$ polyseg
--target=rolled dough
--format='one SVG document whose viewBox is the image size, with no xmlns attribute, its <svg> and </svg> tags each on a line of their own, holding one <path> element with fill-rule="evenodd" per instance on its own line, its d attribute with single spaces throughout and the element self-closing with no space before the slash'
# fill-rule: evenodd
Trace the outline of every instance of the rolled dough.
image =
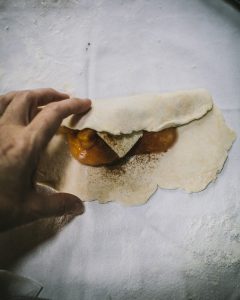
<svg viewBox="0 0 240 300">
<path fill-rule="evenodd" d="M 137 112 L 136 117 L 117 130 L 116 124 L 124 124 L 118 120 L 112 124 L 112 132 L 130 132 L 139 127 L 142 120 L 143 129 L 150 128 L 164 128 L 177 125 L 178 139 L 173 147 L 163 154 L 138 155 L 134 156 L 117 166 L 105 167 L 92 167 L 83 165 L 71 157 L 63 137 L 59 136 L 54 137 L 41 161 L 38 174 L 38 180 L 62 191 L 73 193 L 85 201 L 97 200 L 102 203 L 117 201 L 129 205 L 143 204 L 156 191 L 157 187 L 169 189 L 181 188 L 188 192 L 198 192 L 206 188 L 209 183 L 215 179 L 223 166 L 230 148 L 236 137 L 235 133 L 227 126 L 219 109 L 212 103 L 211 98 L 206 91 L 199 90 L 184 93 L 180 92 L 165 96 L 159 96 L 156 101 L 163 102 L 158 104 L 159 109 L 151 109 L 148 104 L 149 98 L 144 96 L 134 99 L 133 104 L 129 99 L 129 104 L 133 113 L 133 106 L 136 106 Z M 79 123 L 77 128 L 89 127 L 92 121 L 95 125 L 99 122 L 99 130 L 105 129 L 111 124 L 107 121 L 101 127 L 101 122 L 94 117 L 94 108 L 91 117 L 87 118 Z M 111 100 L 120 103 L 116 106 L 125 105 L 124 110 L 128 111 L 125 101 Z M 146 107 L 145 116 L 139 112 L 138 107 Z M 114 104 L 113 110 L 117 108 Z M 118 115 L 120 120 L 122 115 Z"/>
<path fill-rule="evenodd" d="M 201 89 L 194 89 L 196 90 L 181 91 L 163 94 L 149 94 L 110 99 L 92 99 L 92 109 L 75 124 L 72 126 L 71 117 L 66 119 L 63 124 L 68 127 L 81 130 L 86 128 L 90 128 L 100 132 L 107 132 L 116 135 L 123 134 L 127 134 L 144 130 L 149 131 L 159 131 L 163 129 L 187 123 L 195 119 L 201 118 L 205 113 L 211 109 L 213 104 L 211 96 L 208 91 Z"/>
</svg>

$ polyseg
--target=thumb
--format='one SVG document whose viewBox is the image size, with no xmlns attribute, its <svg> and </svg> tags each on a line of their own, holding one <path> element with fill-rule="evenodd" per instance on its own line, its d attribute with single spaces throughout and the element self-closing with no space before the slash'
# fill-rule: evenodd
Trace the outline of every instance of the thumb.
<svg viewBox="0 0 240 300">
<path fill-rule="evenodd" d="M 80 215 L 84 213 L 84 205 L 82 201 L 77 197 L 71 194 L 65 193 L 55 193 L 47 195 L 37 193 L 33 196 L 31 196 L 24 206 L 24 212 L 25 220 L 28 221 L 37 220 L 35 219 L 50 217 L 54 217 L 66 215 Z"/>
</svg>

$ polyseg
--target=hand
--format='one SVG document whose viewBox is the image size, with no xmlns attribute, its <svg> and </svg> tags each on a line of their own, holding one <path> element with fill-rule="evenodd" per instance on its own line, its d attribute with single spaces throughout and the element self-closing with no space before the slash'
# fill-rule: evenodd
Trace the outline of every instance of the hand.
<svg viewBox="0 0 240 300">
<path fill-rule="evenodd" d="M 0 96 L 0 230 L 4 230 L 16 226 L 30 222 L 40 218 L 70 214 L 78 215 L 84 213 L 84 206 L 80 199 L 73 195 L 65 193 L 58 193 L 48 196 L 39 194 L 34 187 L 34 177 L 38 161 L 41 153 L 58 129 L 63 119 L 72 114 L 84 113 L 89 109 L 91 104 L 90 100 L 72 99 L 66 94 L 60 93 L 52 89 L 39 89 L 26 91 L 12 92 Z"/>
</svg>

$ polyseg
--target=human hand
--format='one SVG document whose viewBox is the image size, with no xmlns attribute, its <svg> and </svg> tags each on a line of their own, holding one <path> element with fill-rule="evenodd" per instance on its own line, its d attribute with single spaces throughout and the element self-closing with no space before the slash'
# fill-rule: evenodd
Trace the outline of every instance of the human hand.
<svg viewBox="0 0 240 300">
<path fill-rule="evenodd" d="M 67 94 L 60 93 L 52 89 L 38 89 L 32 90 L 13 92 L 0 96 L 0 230 L 4 230 L 33 221 L 40 218 L 70 214 L 76 215 L 84 213 L 84 206 L 80 199 L 73 195 L 65 193 L 58 193 L 50 195 L 42 195 L 37 192 L 34 186 L 34 177 L 39 158 L 41 153 L 58 129 L 63 119 L 72 114 L 77 114 L 86 112 L 91 107 L 91 101 L 87 99 L 83 100 L 75 98 L 70 100 Z"/>
</svg>

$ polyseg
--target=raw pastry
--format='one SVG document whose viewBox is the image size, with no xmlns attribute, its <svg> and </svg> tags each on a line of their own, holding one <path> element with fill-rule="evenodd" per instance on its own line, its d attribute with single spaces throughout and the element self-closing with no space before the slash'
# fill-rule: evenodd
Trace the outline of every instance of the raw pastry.
<svg viewBox="0 0 240 300">
<path fill-rule="evenodd" d="M 234 132 L 227 126 L 219 109 L 214 105 L 208 92 L 204 90 L 194 90 L 158 95 L 145 95 L 105 100 L 95 100 L 91 111 L 78 122 L 74 124 L 68 119 L 64 121 L 64 125 L 75 130 L 85 130 L 89 128 L 101 133 L 105 132 L 122 137 L 121 147 L 126 150 L 118 154 L 119 157 L 129 151 L 129 145 L 133 146 L 141 140 L 143 131 L 158 132 L 165 128 L 176 127 L 177 139 L 171 148 L 164 152 L 133 155 L 115 164 L 96 167 L 84 165 L 72 157 L 63 134 L 54 137 L 41 161 L 38 174 L 38 180 L 59 190 L 76 194 L 84 201 L 97 200 L 102 203 L 113 201 L 118 201 L 130 205 L 141 204 L 147 201 L 158 187 L 170 189 L 180 188 L 190 192 L 197 192 L 203 190 L 214 179 L 221 170 L 227 157 L 227 153 L 236 137 Z M 124 138 L 127 133 L 129 138 Z M 107 139 L 103 140 L 108 143 Z"/>
</svg>

